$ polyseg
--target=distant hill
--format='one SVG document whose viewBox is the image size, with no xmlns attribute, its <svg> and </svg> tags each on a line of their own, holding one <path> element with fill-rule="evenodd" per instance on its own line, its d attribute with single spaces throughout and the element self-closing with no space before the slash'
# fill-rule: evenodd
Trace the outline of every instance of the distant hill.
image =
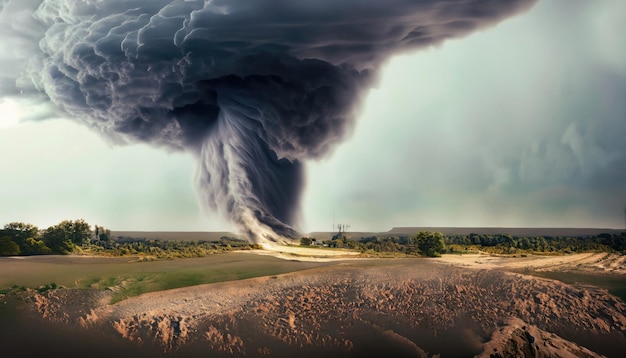
<svg viewBox="0 0 626 358">
<path fill-rule="evenodd" d="M 493 227 L 402 227 L 396 227 L 385 234 L 395 235 L 410 234 L 414 234 L 421 231 L 431 231 L 440 232 L 445 235 L 468 235 L 472 233 L 484 235 L 507 234 L 514 236 L 526 236 L 530 237 L 537 236 L 565 236 L 576 237 L 596 235 L 603 233 L 617 234 L 623 232 L 623 230 L 600 228 L 515 228 Z"/>
<path fill-rule="evenodd" d="M 327 240 L 332 239 L 333 236 L 337 234 L 337 232 L 310 232 L 312 233 L 303 234 L 304 236 L 313 237 L 319 240 Z M 353 232 L 349 231 L 345 233 L 346 237 L 351 238 L 359 238 L 364 237 L 381 235 L 385 235 L 387 233 L 371 232 Z"/>
</svg>

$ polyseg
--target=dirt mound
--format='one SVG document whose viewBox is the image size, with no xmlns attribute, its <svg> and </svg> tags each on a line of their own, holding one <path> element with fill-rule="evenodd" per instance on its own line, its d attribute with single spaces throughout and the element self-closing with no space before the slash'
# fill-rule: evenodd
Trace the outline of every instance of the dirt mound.
<svg viewBox="0 0 626 358">
<path fill-rule="evenodd" d="M 32 303 L 37 312 L 39 312 L 43 318 L 60 323 L 80 323 L 80 325 L 86 327 L 90 322 L 94 322 L 99 320 L 94 310 L 104 306 L 109 302 L 112 295 L 111 291 L 84 290 L 74 289 L 56 289 L 43 292 L 32 291 L 28 296 L 28 300 Z"/>
<path fill-rule="evenodd" d="M 43 316 L 95 330 L 111 330 L 126 340 L 160 349 L 170 355 L 199 356 L 210 351 L 215 356 L 358 356 L 393 352 L 394 356 L 423 357 L 439 354 L 443 357 L 470 356 L 479 354 L 517 352 L 547 354 L 562 347 L 594 356 L 592 351 L 617 357 L 626 343 L 626 304 L 603 290 L 570 286 L 559 282 L 494 270 L 466 270 L 429 261 L 408 259 L 354 262 L 283 275 L 192 287 L 142 295 L 110 306 L 104 305 L 96 293 L 91 293 L 76 306 L 72 302 L 74 293 L 62 293 L 70 290 L 57 290 L 35 297 L 34 306 Z M 535 351 L 524 351 L 530 339 L 527 333 L 535 339 Z"/>
<path fill-rule="evenodd" d="M 604 357 L 574 343 L 568 341 L 554 334 L 541 330 L 535 326 L 529 325 L 519 319 L 511 318 L 506 321 L 503 325 L 493 333 L 491 340 L 484 345 L 484 350 L 477 358 L 531 357 L 552 358 L 587 358 Z"/>
</svg>

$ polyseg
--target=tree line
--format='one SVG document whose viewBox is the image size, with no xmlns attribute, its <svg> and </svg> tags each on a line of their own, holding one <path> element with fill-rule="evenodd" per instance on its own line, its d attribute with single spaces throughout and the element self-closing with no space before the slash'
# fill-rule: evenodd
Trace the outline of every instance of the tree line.
<svg viewBox="0 0 626 358">
<path fill-rule="evenodd" d="M 432 256 L 437 256 L 443 253 L 461 253 L 471 251 L 483 251 L 496 254 L 552 253 L 557 254 L 591 251 L 614 252 L 626 254 L 626 232 L 616 234 L 606 233 L 579 237 L 563 236 L 514 236 L 507 234 L 487 235 L 474 233 L 467 235 L 444 235 L 438 232 L 420 232 L 412 236 L 372 236 L 355 239 L 348 239 L 345 235 L 331 240 L 326 240 L 320 243 L 323 246 L 358 250 L 364 253 L 370 252 L 377 253 L 397 253 L 409 255 Z M 302 238 L 300 244 L 305 246 L 317 244 L 317 240 L 313 238 Z"/>
<path fill-rule="evenodd" d="M 82 249 L 95 254 L 101 253 L 105 255 L 118 256 L 140 256 L 146 259 L 152 258 L 157 259 L 168 259 L 181 258 L 202 257 L 216 253 L 235 250 L 241 250 L 260 249 L 260 245 L 251 244 L 247 241 L 236 238 L 225 236 L 216 241 L 198 240 L 200 241 L 176 240 L 164 240 L 139 238 L 120 236 L 113 240 L 100 240 L 92 243 L 86 247 L 84 245 Z"/>
<path fill-rule="evenodd" d="M 148 240 L 144 238 L 121 237 L 113 238 L 110 230 L 96 225 L 92 231 L 90 224 L 81 219 L 72 221 L 66 220 L 42 230 L 31 224 L 16 222 L 7 224 L 0 231 L 0 256 L 66 254 L 78 252 L 116 256 L 133 255 L 158 258 L 197 257 L 217 252 L 233 250 L 244 250 L 261 247 L 240 239 L 226 236 L 217 241 L 182 241 Z M 412 256 L 438 256 L 444 253 L 465 252 L 476 250 L 499 254 L 538 253 L 549 253 L 564 254 L 576 252 L 591 251 L 617 252 L 626 254 L 626 232 L 616 234 L 606 233 L 580 237 L 550 236 L 520 237 L 507 234 L 488 235 L 480 234 L 458 235 L 444 235 L 438 232 L 430 232 L 424 231 L 411 236 L 374 236 L 349 239 L 344 235 L 321 242 L 323 246 L 352 249 L 367 253 L 397 253 Z M 305 237 L 300 240 L 300 244 L 305 246 L 317 244 L 317 239 Z"/>
<path fill-rule="evenodd" d="M 375 236 L 367 237 L 363 237 L 357 240 L 348 239 L 344 234 L 331 240 L 326 240 L 322 242 L 323 246 L 338 248 L 346 248 L 360 251 L 363 253 L 399 253 L 411 256 L 416 256 L 437 257 L 446 252 L 445 236 L 438 232 L 423 231 L 418 233 L 414 236 L 384 237 Z M 314 238 L 302 238 L 300 244 L 304 246 L 310 246 L 318 241 Z"/>
<path fill-rule="evenodd" d="M 89 224 L 82 219 L 72 221 L 65 220 L 42 231 L 34 225 L 20 222 L 13 222 L 5 225 L 0 231 L 0 256 L 16 256 L 41 255 L 79 253 L 98 254 L 112 256 L 139 255 L 143 257 L 160 258 L 199 257 L 218 252 L 259 248 L 260 246 L 251 244 L 244 240 L 225 236 L 216 241 L 172 241 L 127 237 L 121 237 L 113 238 L 109 229 L 95 225 L 93 231 Z"/>
<path fill-rule="evenodd" d="M 566 253 L 590 251 L 598 251 L 626 253 L 626 232 L 616 233 L 618 234 L 604 233 L 579 237 L 565 236 L 513 236 L 508 234 L 488 235 L 473 234 L 467 235 L 455 235 L 447 236 L 445 240 L 448 245 L 454 245 L 464 247 L 476 247 L 489 252 L 508 254 L 512 254 L 520 252 L 557 253 Z"/>
<path fill-rule="evenodd" d="M 75 247 L 88 243 L 92 236 L 90 225 L 81 219 L 73 221 L 69 220 L 65 220 L 44 230 L 40 230 L 35 225 L 19 222 L 15 222 L 7 224 L 0 231 L 0 256 L 29 255 L 67 254 L 75 250 Z"/>
</svg>

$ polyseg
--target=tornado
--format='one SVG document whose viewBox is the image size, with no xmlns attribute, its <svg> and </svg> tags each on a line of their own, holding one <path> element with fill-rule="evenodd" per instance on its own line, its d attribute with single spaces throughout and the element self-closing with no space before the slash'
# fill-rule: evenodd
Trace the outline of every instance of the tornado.
<svg viewBox="0 0 626 358">
<path fill-rule="evenodd" d="M 143 142 L 170 150 L 191 151 L 197 160 L 195 187 L 201 205 L 228 218 L 250 241 L 266 246 L 285 243 L 296 237 L 301 218 L 299 203 L 305 176 L 305 161 L 329 156 L 350 132 L 367 91 L 376 84 L 378 70 L 393 54 L 433 46 L 494 24 L 533 6 L 534 0 L 138 0 L 7 0 L 0 2 L 3 42 L 0 52 L 0 95 L 26 97 L 51 103 L 58 115 L 72 118 L 119 144 Z M 380 121 L 392 121 L 394 113 Z"/>
</svg>

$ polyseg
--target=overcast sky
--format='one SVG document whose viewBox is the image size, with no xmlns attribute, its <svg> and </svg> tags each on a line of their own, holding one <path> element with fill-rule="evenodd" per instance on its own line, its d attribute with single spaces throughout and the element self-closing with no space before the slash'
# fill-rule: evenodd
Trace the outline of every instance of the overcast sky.
<svg viewBox="0 0 626 358">
<path fill-rule="evenodd" d="M 626 31 L 626 1 L 546 0 L 538 2 L 530 11 L 508 19 L 497 26 L 435 48 L 398 55 L 384 66 L 379 85 L 368 94 L 351 136 L 323 160 L 306 163 L 307 180 L 303 203 L 303 231 L 330 231 L 333 221 L 350 224 L 353 231 L 384 231 L 396 226 L 596 227 L 619 228 L 625 227 L 626 187 L 626 48 L 623 35 Z M 64 219 L 83 218 L 89 222 L 118 230 L 229 230 L 231 226 L 214 213 L 201 213 L 193 188 L 194 160 L 190 154 L 169 152 L 141 144 L 115 147 L 85 127 L 65 118 L 37 120 L 44 105 L 5 98 L 0 103 L 0 224 L 23 220 L 45 228 Z"/>
</svg>

